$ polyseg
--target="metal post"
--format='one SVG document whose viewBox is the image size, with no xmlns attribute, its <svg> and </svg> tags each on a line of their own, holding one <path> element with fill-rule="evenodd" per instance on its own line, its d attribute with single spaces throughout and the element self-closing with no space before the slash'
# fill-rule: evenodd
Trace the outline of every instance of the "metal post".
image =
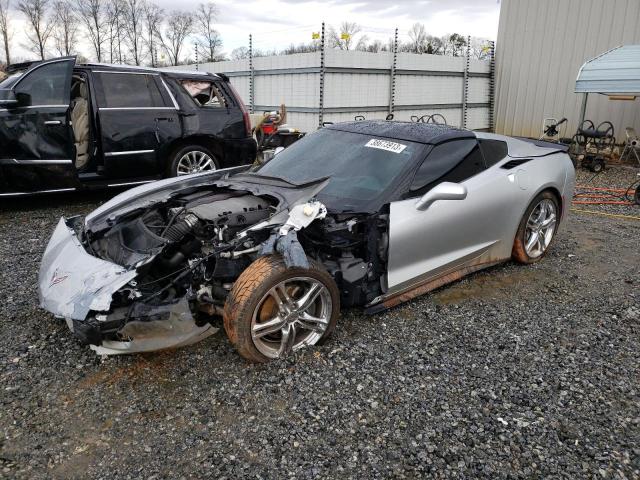
<svg viewBox="0 0 640 480">
<path fill-rule="evenodd" d="M 325 24 L 323 21 L 321 29 L 320 61 L 319 96 L 319 121 L 318 128 L 322 128 L 324 121 L 323 117 L 324 111 L 324 93 L 325 71 Z"/>
<path fill-rule="evenodd" d="M 489 93 L 489 130 L 494 133 L 495 127 L 494 121 L 495 97 L 495 42 L 490 41 L 489 45 L 490 63 Z"/>
<path fill-rule="evenodd" d="M 396 26 L 395 31 L 393 49 L 393 56 L 391 69 L 389 105 L 389 109 L 388 113 L 393 115 L 395 104 L 396 82 L 397 54 L 398 52 L 398 29 Z"/>
<path fill-rule="evenodd" d="M 252 37 L 252 33 L 249 36 L 249 85 L 250 107 L 250 113 L 255 113 L 254 110 L 255 105 L 254 104 L 254 75 L 253 58 Z"/>
<path fill-rule="evenodd" d="M 467 121 L 467 111 L 468 89 L 468 77 L 470 62 L 470 36 L 468 36 L 467 41 L 464 65 L 463 85 L 462 94 L 462 112 L 461 127 L 466 129 Z"/>
<path fill-rule="evenodd" d="M 586 114 L 586 110 L 588 97 L 588 93 L 584 93 L 581 106 L 578 128 L 580 128 L 584 122 Z"/>
<path fill-rule="evenodd" d="M 195 50 L 195 69 L 198 70 L 199 70 L 199 65 L 198 48 L 198 44 L 196 43 L 194 44 Z"/>
</svg>

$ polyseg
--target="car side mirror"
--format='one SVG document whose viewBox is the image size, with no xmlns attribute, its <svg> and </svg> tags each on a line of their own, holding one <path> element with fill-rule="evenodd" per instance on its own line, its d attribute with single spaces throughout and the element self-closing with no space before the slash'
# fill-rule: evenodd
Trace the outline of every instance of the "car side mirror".
<svg viewBox="0 0 640 480">
<path fill-rule="evenodd" d="M 31 95 L 26 93 L 20 92 L 19 92 L 15 94 L 16 102 L 17 100 L 16 106 L 21 107 L 27 107 L 32 105 L 32 102 Z"/>
<path fill-rule="evenodd" d="M 19 105 L 19 103 L 13 90 L 9 89 L 0 89 L 0 108 L 11 108 Z"/>
<path fill-rule="evenodd" d="M 439 200 L 464 200 L 467 196 L 467 188 L 463 185 L 457 183 L 447 182 L 443 182 L 433 188 L 426 193 L 417 201 L 416 206 L 417 210 L 423 211 L 430 207 L 435 202 Z"/>
</svg>

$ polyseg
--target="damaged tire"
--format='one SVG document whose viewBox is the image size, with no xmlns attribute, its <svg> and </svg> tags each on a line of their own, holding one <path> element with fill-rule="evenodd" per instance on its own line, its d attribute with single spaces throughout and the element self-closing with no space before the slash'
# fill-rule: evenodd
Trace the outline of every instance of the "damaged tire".
<svg viewBox="0 0 640 480">
<path fill-rule="evenodd" d="M 227 298 L 224 309 L 224 326 L 230 340 L 242 357 L 253 362 L 265 362 L 285 356 L 304 347 L 321 343 L 329 337 L 335 327 L 340 311 L 339 291 L 333 279 L 320 264 L 310 259 L 309 269 L 297 267 L 287 268 L 281 256 L 272 255 L 261 257 L 254 262 L 239 276 Z"/>
</svg>

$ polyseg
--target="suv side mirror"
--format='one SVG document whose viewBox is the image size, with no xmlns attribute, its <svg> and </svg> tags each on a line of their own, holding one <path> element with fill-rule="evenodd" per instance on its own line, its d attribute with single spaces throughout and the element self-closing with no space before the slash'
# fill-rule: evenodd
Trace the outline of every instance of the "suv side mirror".
<svg viewBox="0 0 640 480">
<path fill-rule="evenodd" d="M 433 188 L 426 193 L 417 201 L 416 206 L 417 210 L 423 211 L 430 207 L 435 202 L 439 200 L 464 200 L 467 196 L 467 188 L 463 185 L 450 182 L 443 182 Z"/>
<path fill-rule="evenodd" d="M 17 99 L 17 105 L 15 106 L 22 107 L 27 107 L 32 105 L 32 100 L 31 95 L 26 93 L 20 92 L 19 92 L 15 94 L 15 98 Z"/>
<path fill-rule="evenodd" d="M 0 89 L 0 108 L 9 108 L 17 106 L 19 102 L 13 90 L 9 89 Z"/>
</svg>

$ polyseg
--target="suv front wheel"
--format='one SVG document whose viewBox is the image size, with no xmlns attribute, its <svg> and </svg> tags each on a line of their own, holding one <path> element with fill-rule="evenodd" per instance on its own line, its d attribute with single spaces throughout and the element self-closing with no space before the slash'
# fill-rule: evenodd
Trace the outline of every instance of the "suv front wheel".
<svg viewBox="0 0 640 480">
<path fill-rule="evenodd" d="M 170 156 L 170 160 L 168 172 L 169 176 L 173 177 L 208 171 L 217 170 L 220 166 L 218 159 L 210 150 L 203 146 L 199 145 L 188 145 L 178 149 Z"/>
</svg>

